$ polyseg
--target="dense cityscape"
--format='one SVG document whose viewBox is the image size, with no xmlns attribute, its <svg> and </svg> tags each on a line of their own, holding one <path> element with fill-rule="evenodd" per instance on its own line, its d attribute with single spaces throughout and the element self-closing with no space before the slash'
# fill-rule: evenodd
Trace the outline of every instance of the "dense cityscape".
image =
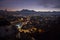
<svg viewBox="0 0 60 40">
<path fill-rule="evenodd" d="M 56 11 L 50 12 L 51 11 L 45 12 L 37 12 L 33 10 L 30 10 L 24 9 L 20 11 L 7 11 L 7 9 L 5 10 L 0 10 L 0 40 L 56 40 L 60 39 L 59 37 L 60 35 L 60 11 Z"/>
</svg>

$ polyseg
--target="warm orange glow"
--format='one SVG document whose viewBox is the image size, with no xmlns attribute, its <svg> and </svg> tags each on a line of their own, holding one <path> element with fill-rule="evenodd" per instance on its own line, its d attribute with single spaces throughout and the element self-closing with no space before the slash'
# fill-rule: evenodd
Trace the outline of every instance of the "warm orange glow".
<svg viewBox="0 0 60 40">
<path fill-rule="evenodd" d="M 37 31 L 42 32 L 46 32 L 44 30 L 40 29 Z"/>
</svg>

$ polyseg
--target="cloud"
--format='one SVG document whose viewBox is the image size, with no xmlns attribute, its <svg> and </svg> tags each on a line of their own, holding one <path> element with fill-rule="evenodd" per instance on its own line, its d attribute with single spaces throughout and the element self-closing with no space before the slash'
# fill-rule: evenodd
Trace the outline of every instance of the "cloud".
<svg viewBox="0 0 60 40">
<path fill-rule="evenodd" d="M 60 0 L 39 0 L 38 4 L 41 6 L 45 7 L 56 8 L 60 8 Z"/>
<path fill-rule="evenodd" d="M 43 8 L 51 9 L 49 8 L 54 9 L 60 9 L 60 0 L 0 0 L 0 8 L 12 8 L 10 9 L 17 8 L 15 9 L 20 8 L 27 8 L 31 9 L 32 8 L 33 9 L 37 9 L 41 8 L 45 9 Z"/>
<path fill-rule="evenodd" d="M 56 5 L 55 4 L 54 8 L 60 9 L 60 3 Z"/>
</svg>

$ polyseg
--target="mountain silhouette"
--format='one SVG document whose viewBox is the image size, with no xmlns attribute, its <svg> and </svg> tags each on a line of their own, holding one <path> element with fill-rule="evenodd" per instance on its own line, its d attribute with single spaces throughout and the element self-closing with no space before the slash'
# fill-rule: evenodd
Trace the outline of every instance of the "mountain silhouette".
<svg viewBox="0 0 60 40">
<path fill-rule="evenodd" d="M 0 9 L 0 15 L 18 15 L 27 16 L 31 15 L 29 16 L 35 16 L 33 15 L 38 16 L 42 16 L 40 15 L 47 16 L 45 15 L 49 16 L 54 15 L 58 15 L 56 16 L 60 15 L 60 10 L 59 12 L 57 11 L 49 12 L 51 11 L 45 12 L 40 12 L 42 11 L 38 12 L 34 11 L 34 10 L 23 9 L 20 11 L 6 11 L 6 12 L 2 10 L 2 12 Z"/>
</svg>

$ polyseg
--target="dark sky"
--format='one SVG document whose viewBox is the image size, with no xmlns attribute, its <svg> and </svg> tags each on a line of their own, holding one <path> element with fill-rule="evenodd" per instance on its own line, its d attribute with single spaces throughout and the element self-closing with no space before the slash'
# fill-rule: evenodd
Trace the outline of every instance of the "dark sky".
<svg viewBox="0 0 60 40">
<path fill-rule="evenodd" d="M 7 9 L 11 11 L 12 10 L 13 11 L 17 10 L 28 9 L 38 11 L 54 11 L 52 10 L 60 11 L 60 0 L 0 0 L 0 9 Z"/>
</svg>

